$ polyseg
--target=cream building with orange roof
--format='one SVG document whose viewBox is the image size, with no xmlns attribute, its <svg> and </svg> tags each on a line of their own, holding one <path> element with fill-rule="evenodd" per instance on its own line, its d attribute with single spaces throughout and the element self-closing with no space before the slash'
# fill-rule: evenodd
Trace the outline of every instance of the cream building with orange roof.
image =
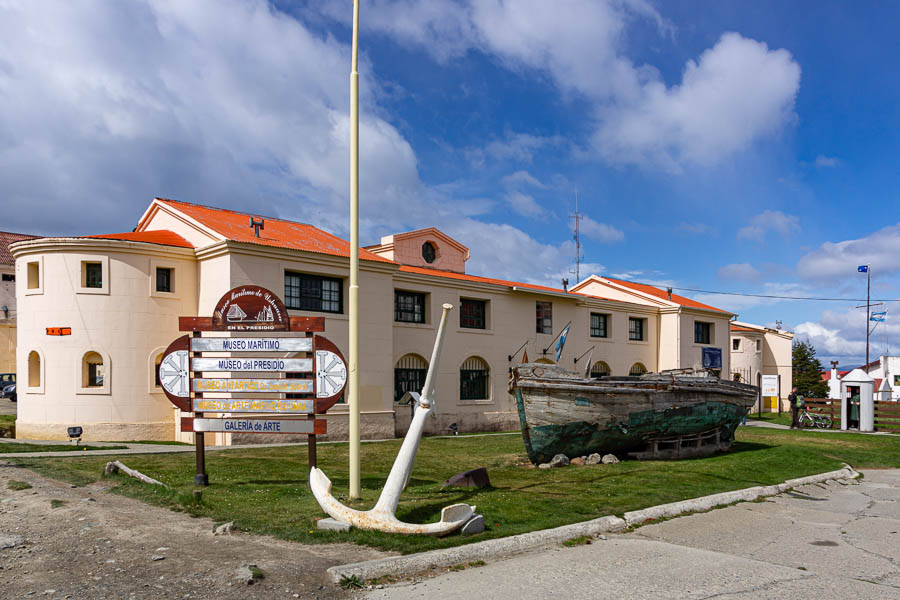
<svg viewBox="0 0 900 600">
<path fill-rule="evenodd" d="M 85 440 L 174 439 L 189 441 L 192 434 L 180 432 L 180 413 L 168 402 L 157 382 L 156 367 L 166 346 L 179 335 L 177 316 L 210 316 L 217 300 L 230 288 L 251 283 L 281 294 L 291 316 L 325 316 L 325 335 L 347 354 L 349 243 L 310 225 L 266 217 L 258 236 L 249 225 L 250 214 L 156 198 L 144 213 L 133 232 L 80 238 L 45 238 L 12 244 L 18 281 L 28 281 L 16 289 L 19 313 L 17 373 L 20 381 L 17 435 L 22 438 L 65 439 L 67 426 L 82 426 Z M 705 357 L 720 357 L 722 374 L 730 374 L 729 321 L 734 315 L 652 287 L 593 275 L 565 290 L 466 274 L 469 249 L 436 228 L 391 235 L 360 251 L 361 329 L 361 423 L 364 438 L 392 437 L 406 431 L 411 410 L 395 401 L 406 391 L 422 388 L 442 303 L 455 306 L 437 375 L 437 417 L 428 424 L 430 433 L 444 432 L 454 422 L 462 432 L 518 429 L 518 416 L 507 386 L 508 371 L 527 352 L 529 359 L 554 362 L 553 340 L 568 322 L 572 323 L 560 365 L 572 369 L 617 375 L 702 366 Z M 347 438 L 347 406 L 339 403 L 327 413 L 329 439 Z M 261 442 L 266 437 L 252 434 L 216 434 L 214 444 Z M 71 327 L 71 336 L 48 336 L 48 327 Z"/>
<path fill-rule="evenodd" d="M 790 332 L 739 321 L 732 321 L 730 325 L 731 339 L 730 343 L 731 365 L 731 378 L 754 385 L 759 385 L 761 375 L 773 375 L 780 376 L 780 399 L 783 410 L 790 410 L 787 399 L 792 387 L 792 347 L 794 334 Z M 770 406 L 762 409 L 767 410 L 778 409 Z"/>
</svg>

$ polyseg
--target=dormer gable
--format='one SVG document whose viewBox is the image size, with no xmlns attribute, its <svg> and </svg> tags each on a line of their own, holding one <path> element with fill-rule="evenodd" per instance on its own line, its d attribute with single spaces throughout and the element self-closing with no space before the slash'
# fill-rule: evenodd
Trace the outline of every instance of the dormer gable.
<svg viewBox="0 0 900 600">
<path fill-rule="evenodd" d="M 380 244 L 364 248 L 375 254 L 404 265 L 436 269 L 459 273 L 465 273 L 465 264 L 469 257 L 469 249 L 454 239 L 434 227 L 421 229 L 382 237 Z"/>
</svg>

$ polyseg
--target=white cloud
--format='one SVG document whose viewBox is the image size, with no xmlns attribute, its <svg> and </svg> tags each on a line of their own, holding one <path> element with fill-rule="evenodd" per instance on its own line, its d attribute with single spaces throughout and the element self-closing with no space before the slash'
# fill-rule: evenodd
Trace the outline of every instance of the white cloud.
<svg viewBox="0 0 900 600">
<path fill-rule="evenodd" d="M 547 189 L 547 186 L 541 182 L 527 171 L 520 170 L 503 177 L 501 181 L 506 187 L 514 187 L 520 185 L 526 185 L 542 189 Z"/>
<path fill-rule="evenodd" d="M 814 163 L 817 168 L 833 168 L 839 166 L 841 162 L 838 158 L 834 157 L 830 157 L 823 155 L 818 155 L 816 158 Z"/>
<path fill-rule="evenodd" d="M 627 23 L 634 17 L 654 22 L 662 35 L 671 34 L 671 27 L 649 3 L 642 1 L 569 0 L 565 2 L 547 2 L 543 0 L 467 0 L 459 2 L 431 0 L 379 0 L 368 11 L 380 14 L 367 25 L 390 36 L 392 40 L 422 48 L 440 62 L 476 50 L 493 57 L 508 69 L 526 76 L 547 74 L 564 95 L 577 95 L 591 103 L 596 129 L 587 156 L 597 156 L 612 163 L 645 165 L 678 172 L 686 164 L 714 165 L 760 138 L 776 134 L 794 120 L 794 103 L 800 83 L 800 67 L 785 49 L 770 50 L 765 43 L 742 37 L 739 33 L 727 33 L 711 48 L 686 63 L 680 84 L 668 87 L 654 66 L 634 64 L 624 53 Z M 519 160 L 530 161 L 532 149 L 518 155 Z M 485 153 L 476 153 L 470 158 L 483 160 Z M 335 17 L 346 21 L 347 10 Z"/>
<path fill-rule="evenodd" d="M 800 231 L 799 219 L 795 216 L 786 214 L 781 211 L 766 210 L 761 213 L 751 218 L 748 225 L 738 230 L 737 237 L 740 239 L 747 239 L 762 242 L 768 232 L 775 232 L 783 236 L 787 236 Z"/>
<path fill-rule="evenodd" d="M 601 243 L 614 243 L 624 241 L 624 233 L 620 230 L 610 225 L 596 221 L 584 214 L 580 228 L 582 233 L 588 238 Z"/>
<path fill-rule="evenodd" d="M 488 158 L 497 161 L 508 161 L 521 164 L 530 164 L 535 153 L 546 146 L 560 146 L 564 141 L 561 136 L 538 136 L 522 133 L 510 133 L 505 138 L 492 141 L 482 148 L 470 148 L 466 150 L 465 154 L 472 166 L 477 167 L 483 166 Z"/>
<path fill-rule="evenodd" d="M 797 273 L 807 279 L 820 281 L 837 280 L 846 280 L 862 274 L 857 274 L 857 266 L 869 264 L 873 276 L 888 275 L 900 272 L 900 263 L 895 259 L 900 253 L 900 223 L 882 229 L 862 238 L 837 242 L 826 242 L 817 249 L 803 256 L 797 263 Z"/>
<path fill-rule="evenodd" d="M 516 213 L 522 216 L 533 218 L 543 217 L 547 213 L 531 196 L 518 191 L 509 191 L 504 195 L 504 199 L 507 205 Z"/>
<path fill-rule="evenodd" d="M 737 263 L 723 266 L 718 270 L 717 275 L 719 278 L 732 280 L 753 282 L 758 281 L 761 277 L 761 272 L 748 263 Z"/>
<path fill-rule="evenodd" d="M 682 222 L 678 225 L 677 230 L 684 233 L 700 235 L 709 234 L 716 234 L 716 230 L 709 225 L 702 223 L 696 223 Z"/>
</svg>

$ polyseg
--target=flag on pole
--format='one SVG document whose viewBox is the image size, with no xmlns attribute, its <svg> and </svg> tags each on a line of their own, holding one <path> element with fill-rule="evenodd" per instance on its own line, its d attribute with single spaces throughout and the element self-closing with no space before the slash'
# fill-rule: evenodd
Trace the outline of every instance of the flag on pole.
<svg viewBox="0 0 900 600">
<path fill-rule="evenodd" d="M 872 312 L 870 316 L 870 321 L 877 322 L 881 322 L 885 321 L 886 313 L 888 311 L 883 311 L 881 312 Z"/>
<path fill-rule="evenodd" d="M 867 273 L 869 269 L 869 266 L 867 265 L 862 265 L 858 266 L 858 272 L 865 273 Z"/>
<path fill-rule="evenodd" d="M 529 362 L 528 360 L 527 351 L 527 347 L 523 353 L 522 363 L 524 364 Z"/>
<path fill-rule="evenodd" d="M 587 357 L 585 365 L 584 378 L 589 380 L 591 371 L 592 361 L 593 347 L 592 347 Z"/>
<path fill-rule="evenodd" d="M 555 346 L 556 354 L 556 361 L 558 362 L 562 353 L 566 340 L 567 335 L 571 326 L 570 322 L 565 328 L 561 334 Z"/>
</svg>

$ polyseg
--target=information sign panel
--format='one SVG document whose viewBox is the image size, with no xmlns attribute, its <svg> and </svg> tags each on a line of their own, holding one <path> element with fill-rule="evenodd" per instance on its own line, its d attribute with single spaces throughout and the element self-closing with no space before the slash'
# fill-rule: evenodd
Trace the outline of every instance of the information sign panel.
<svg viewBox="0 0 900 600">
<path fill-rule="evenodd" d="M 221 338 L 191 338 L 191 350 L 197 352 L 309 352 L 313 350 L 313 341 L 311 337 L 277 338 L 246 338 L 225 337 Z"/>
<path fill-rule="evenodd" d="M 308 394 L 313 392 L 313 381 L 308 379 L 235 379 L 213 378 L 196 378 L 192 380 L 194 392 L 211 393 L 279 393 Z"/>
<path fill-rule="evenodd" d="M 192 419 L 183 419 L 183 429 L 196 432 L 252 433 L 311 434 L 324 434 L 326 430 L 326 420 L 278 419 L 242 418 L 194 418 Z M 184 426 L 188 420 L 192 421 L 189 428 Z"/>
<path fill-rule="evenodd" d="M 761 385 L 762 395 L 764 397 L 778 397 L 779 395 L 778 375 L 762 375 Z"/>
<path fill-rule="evenodd" d="M 308 358 L 288 359 L 262 358 L 192 358 L 191 363 L 191 370 L 197 372 L 313 372 L 313 360 Z"/>
<path fill-rule="evenodd" d="M 203 398 L 194 398 L 192 402 L 192 410 L 196 412 L 260 413 L 309 414 L 315 413 L 315 402 L 311 399 L 280 399 L 276 398 L 266 399 Z"/>
</svg>

